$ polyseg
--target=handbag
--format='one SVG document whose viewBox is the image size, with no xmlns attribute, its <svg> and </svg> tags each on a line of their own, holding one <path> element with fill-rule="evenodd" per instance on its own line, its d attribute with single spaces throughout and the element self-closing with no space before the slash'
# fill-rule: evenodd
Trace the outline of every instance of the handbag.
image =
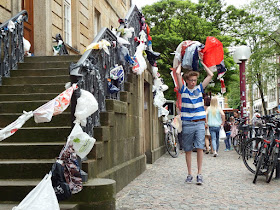
<svg viewBox="0 0 280 210">
<path fill-rule="evenodd" d="M 226 134 L 223 126 L 221 126 L 219 134 L 219 139 L 226 139 Z"/>
</svg>

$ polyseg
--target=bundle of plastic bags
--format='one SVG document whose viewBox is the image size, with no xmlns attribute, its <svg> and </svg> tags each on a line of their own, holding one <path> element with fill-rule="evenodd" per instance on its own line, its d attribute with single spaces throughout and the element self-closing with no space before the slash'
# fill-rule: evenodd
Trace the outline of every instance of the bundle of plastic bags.
<svg viewBox="0 0 280 210">
<path fill-rule="evenodd" d="M 221 42 L 217 39 L 214 37 L 210 36 L 206 38 L 206 41 L 205 45 L 197 41 L 193 41 L 189 40 L 184 41 L 179 44 L 176 49 L 174 58 L 173 63 L 173 68 L 175 69 L 181 64 L 183 68 L 188 70 L 199 71 L 200 64 L 199 63 L 199 53 L 200 51 L 203 55 L 203 61 L 206 66 L 210 68 L 213 72 L 218 70 L 217 69 L 221 70 L 222 75 L 221 73 L 220 77 L 223 77 L 222 76 L 226 70 L 223 61 L 224 54 L 223 50 L 223 46 Z M 218 68 L 215 66 L 220 65 Z"/>
</svg>

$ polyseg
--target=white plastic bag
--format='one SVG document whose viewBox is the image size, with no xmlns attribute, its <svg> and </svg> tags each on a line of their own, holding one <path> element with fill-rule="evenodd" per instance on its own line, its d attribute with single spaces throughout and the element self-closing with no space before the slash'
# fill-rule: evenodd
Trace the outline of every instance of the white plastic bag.
<svg viewBox="0 0 280 210">
<path fill-rule="evenodd" d="M 132 27 L 128 28 L 124 28 L 124 32 L 123 37 L 125 40 L 129 40 L 127 39 L 132 38 L 134 32 L 134 28 Z"/>
<path fill-rule="evenodd" d="M 77 89 L 77 84 L 73 84 L 72 86 L 68 88 L 60 94 L 55 98 L 55 103 L 53 116 L 60 114 L 65 110 L 67 109 L 70 104 L 73 91 Z"/>
<path fill-rule="evenodd" d="M 219 139 L 223 139 L 222 140 L 226 139 L 226 134 L 223 126 L 221 126 L 219 134 Z"/>
<path fill-rule="evenodd" d="M 69 87 L 55 98 L 52 100 L 41 106 L 34 111 L 34 119 L 36 123 L 39 123 L 50 122 L 53 116 L 60 114 L 70 105 L 71 99 L 73 92 L 73 91 L 77 89 L 77 84 L 71 84 L 73 85 Z"/>
<path fill-rule="evenodd" d="M 30 42 L 23 37 L 23 41 L 24 51 L 25 53 L 29 52 L 29 51 L 31 47 L 31 46 Z"/>
<path fill-rule="evenodd" d="M 158 117 L 165 116 L 166 116 L 170 113 L 169 112 L 165 106 L 165 108 L 163 107 L 159 107 L 158 110 Z"/>
<path fill-rule="evenodd" d="M 135 54 L 135 56 L 139 64 L 139 72 L 136 73 L 139 75 L 141 75 L 145 70 L 146 68 L 147 70 L 147 64 L 145 58 L 143 56 L 143 51 L 145 50 L 146 46 L 145 44 L 141 42 L 137 47 Z"/>
<path fill-rule="evenodd" d="M 33 116 L 33 112 L 31 111 L 29 112 L 23 111 L 23 113 L 18 119 L 1 130 L 0 131 L 0 141 L 1 141 L 9 137 L 14 134 L 17 130 L 23 126 L 27 120 L 28 120 Z"/>
<path fill-rule="evenodd" d="M 89 91 L 83 90 L 81 88 L 81 96 L 77 99 L 77 103 L 75 112 L 74 116 L 76 117 L 76 122 L 82 123 L 81 124 L 82 126 L 86 126 L 86 118 L 88 117 L 98 110 L 98 103 L 94 96 Z"/>
<path fill-rule="evenodd" d="M 165 100 L 164 95 L 162 91 L 157 91 L 155 96 L 154 99 L 154 105 L 157 107 L 162 107 L 166 102 L 166 98 Z"/>
<path fill-rule="evenodd" d="M 24 198 L 18 206 L 12 208 L 14 209 L 11 210 L 60 210 L 59 206 L 58 201 L 53 188 L 52 186 L 51 177 L 51 173 L 46 175 L 36 187 Z"/>
<path fill-rule="evenodd" d="M 92 137 L 91 137 L 86 133 L 82 130 L 81 126 L 77 123 L 75 123 L 75 125 L 70 134 L 68 137 L 68 141 L 72 144 L 75 151 L 78 156 L 83 159 L 91 150 L 96 140 Z"/>
<path fill-rule="evenodd" d="M 125 45 L 123 44 L 130 45 L 130 42 L 125 39 L 121 37 L 117 37 L 117 41 L 119 45 Z"/>
<path fill-rule="evenodd" d="M 44 104 L 38 108 L 33 112 L 34 116 L 34 120 L 37 124 L 38 123 L 50 122 L 52 118 L 54 112 L 55 100 L 55 99 L 52 100 L 48 102 L 49 103 Z"/>
<path fill-rule="evenodd" d="M 10 32 L 13 32 L 15 28 L 15 23 L 11 20 L 8 22 L 8 26 L 7 26 Z"/>
</svg>

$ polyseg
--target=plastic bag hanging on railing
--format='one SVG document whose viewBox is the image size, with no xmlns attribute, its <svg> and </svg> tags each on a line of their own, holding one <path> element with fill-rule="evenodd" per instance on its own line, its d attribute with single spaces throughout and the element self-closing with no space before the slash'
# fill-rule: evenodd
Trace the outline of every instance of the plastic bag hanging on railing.
<svg viewBox="0 0 280 210">
<path fill-rule="evenodd" d="M 137 73 L 138 75 L 142 74 L 145 70 L 146 68 L 147 70 L 147 64 L 145 58 L 143 56 L 143 51 L 145 50 L 146 46 L 144 43 L 140 42 L 140 43 L 137 47 L 135 54 L 135 56 L 139 64 L 139 71 Z"/>
<path fill-rule="evenodd" d="M 72 144 L 69 144 L 69 140 L 64 148 L 63 148 L 59 157 L 60 160 L 63 161 L 64 167 L 65 167 L 64 174 L 66 182 L 68 183 L 72 194 L 75 194 L 81 191 L 83 187 L 82 182 L 81 174 L 80 169 L 77 158 L 77 155 L 74 150 Z"/>
<path fill-rule="evenodd" d="M 109 56 L 110 54 L 108 47 L 111 46 L 110 42 L 106 41 L 108 40 L 103 39 L 97 43 L 92 43 L 88 46 L 86 48 L 84 52 L 88 50 L 94 49 L 98 50 L 96 49 L 103 49 Z"/>
<path fill-rule="evenodd" d="M 59 206 L 58 201 L 53 188 L 52 186 L 51 177 L 51 173 L 47 174 L 35 188 L 21 201 L 19 205 L 13 208 L 12 210 L 60 210 Z"/>
<path fill-rule="evenodd" d="M 69 136 L 67 141 L 68 141 L 70 145 L 73 145 L 73 148 L 78 156 L 82 159 L 87 156 L 88 153 L 90 152 L 94 145 L 96 141 L 93 137 L 91 137 L 86 133 L 82 130 L 81 126 L 77 123 L 75 123 L 75 125 L 72 130 Z"/>
<path fill-rule="evenodd" d="M 11 136 L 12 135 L 25 124 L 26 121 L 30 119 L 33 115 L 33 112 L 31 111 L 29 112 L 23 111 L 23 113 L 18 119 L 1 130 L 0 131 L 0 141 L 1 141 Z"/>
<path fill-rule="evenodd" d="M 73 91 L 77 89 L 77 84 L 73 84 L 72 86 L 68 88 L 60 94 L 57 97 L 43 105 L 38 108 L 33 112 L 34 116 L 34 119 L 36 123 L 50 122 L 53 116 L 60 114 L 66 109 L 67 109 L 70 104 Z"/>
<path fill-rule="evenodd" d="M 76 109 L 74 115 L 76 118 L 75 122 L 81 123 L 82 126 L 86 126 L 86 121 L 87 117 L 88 117 L 98 110 L 98 103 L 94 96 L 88 91 L 81 89 L 81 94 L 77 101 Z"/>
<path fill-rule="evenodd" d="M 63 161 L 59 160 L 57 160 L 53 165 L 51 170 L 52 174 L 52 179 L 51 177 L 52 183 L 52 185 L 55 192 L 56 196 L 59 202 L 60 201 L 65 200 L 71 197 L 72 194 L 68 183 L 67 183 L 65 179 L 64 172 L 65 169 L 63 165 Z"/>
</svg>

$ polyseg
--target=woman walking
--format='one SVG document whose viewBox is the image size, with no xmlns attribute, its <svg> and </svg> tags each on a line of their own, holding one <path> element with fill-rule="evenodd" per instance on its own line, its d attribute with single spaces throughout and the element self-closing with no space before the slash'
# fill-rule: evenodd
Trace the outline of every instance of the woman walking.
<svg viewBox="0 0 280 210">
<path fill-rule="evenodd" d="M 211 100 L 210 105 L 207 109 L 206 112 L 206 122 L 209 127 L 209 129 L 212 141 L 213 151 L 214 149 L 214 155 L 212 156 L 216 157 L 218 156 L 219 142 L 219 133 L 221 126 L 223 126 L 225 122 L 225 115 L 221 108 L 218 106 L 218 102 L 217 97 L 213 97 Z"/>
</svg>

